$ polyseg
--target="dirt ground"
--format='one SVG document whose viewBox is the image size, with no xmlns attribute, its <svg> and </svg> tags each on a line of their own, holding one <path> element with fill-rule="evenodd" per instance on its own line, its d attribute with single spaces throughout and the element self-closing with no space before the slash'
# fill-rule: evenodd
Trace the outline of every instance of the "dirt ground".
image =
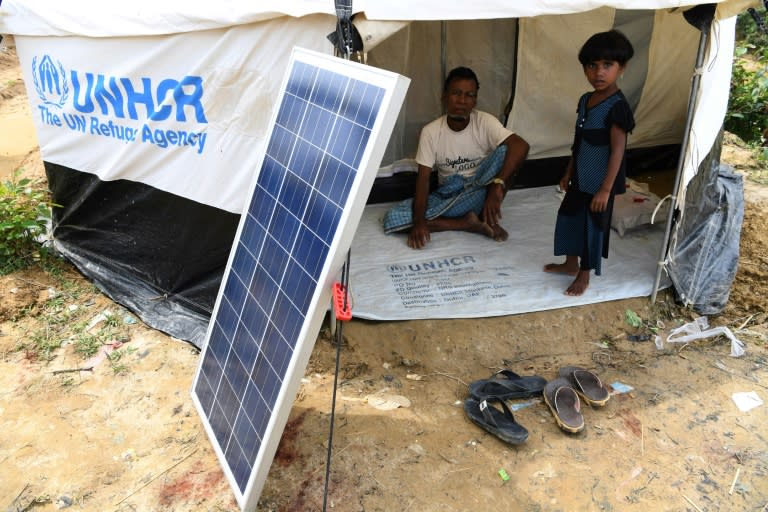
<svg viewBox="0 0 768 512">
<path fill-rule="evenodd" d="M 649 334 L 651 325 L 664 334 L 699 315 L 678 307 L 665 291 L 654 305 L 646 297 L 528 314 L 483 319 L 376 322 L 353 320 L 344 325 L 327 509 L 338 511 L 655 511 L 766 511 L 768 502 L 768 405 L 740 411 L 732 394 L 749 391 L 768 401 L 768 380 L 766 352 L 768 278 L 768 188 L 748 181 L 739 268 L 726 311 L 709 319 L 711 325 L 728 326 L 747 346 L 746 356 L 733 358 L 727 338 L 716 337 L 658 350 L 652 341 L 629 341 L 628 335 Z M 70 267 L 55 275 L 31 269 L 0 277 L 0 510 L 9 512 L 69 509 L 92 511 L 234 511 L 239 509 L 191 401 L 190 390 L 200 354 L 194 347 L 149 328 L 95 290 Z M 515 412 L 516 419 L 531 432 L 526 444 L 509 446 L 468 421 L 462 409 L 467 384 L 503 367 L 552 379 L 562 365 L 579 365 L 598 373 L 605 382 L 630 385 L 633 390 L 615 393 L 604 408 L 583 408 L 587 428 L 574 436 L 559 430 L 547 406 L 536 398 Z M 261 496 L 258 511 L 317 511 L 323 508 L 327 451 L 336 351 L 327 327 L 320 334 Z M 25 176 L 44 177 L 13 43 L 6 40 L 0 54 L 0 180 L 21 166 Z M 722 159 L 747 174 L 754 166 L 749 151 L 729 138 Z M 77 351 L 85 337 L 109 330 L 117 334 L 87 359 Z M 382 408 L 380 398 L 394 395 L 408 398 L 398 409 Z M 627 309 L 644 320 L 640 328 L 627 324 Z M 56 343 L 48 353 L 39 349 L 47 339 Z"/>
</svg>

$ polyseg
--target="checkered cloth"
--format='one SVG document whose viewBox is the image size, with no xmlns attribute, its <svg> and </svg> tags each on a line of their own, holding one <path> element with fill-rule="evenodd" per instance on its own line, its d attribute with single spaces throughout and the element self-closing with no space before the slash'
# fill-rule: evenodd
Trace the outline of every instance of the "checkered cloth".
<svg viewBox="0 0 768 512">
<path fill-rule="evenodd" d="M 467 179 L 457 174 L 451 175 L 433 192 L 427 198 L 426 220 L 431 220 L 441 216 L 452 218 L 461 217 L 471 211 L 480 216 L 486 195 L 486 187 L 498 174 L 503 164 L 506 153 L 506 145 L 500 145 L 479 164 L 473 178 Z M 412 228 L 413 223 L 412 211 L 413 199 L 409 198 L 400 202 L 387 211 L 383 221 L 385 234 L 392 233 Z"/>
</svg>

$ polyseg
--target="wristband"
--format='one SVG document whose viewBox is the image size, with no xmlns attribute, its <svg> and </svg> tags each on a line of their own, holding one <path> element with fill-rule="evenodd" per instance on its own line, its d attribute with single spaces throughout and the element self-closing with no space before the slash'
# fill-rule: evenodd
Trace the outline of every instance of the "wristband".
<svg viewBox="0 0 768 512">
<path fill-rule="evenodd" d="M 490 181 L 491 184 L 497 184 L 501 185 L 503 191 L 506 191 L 507 188 L 504 180 L 500 178 L 496 178 Z"/>
</svg>

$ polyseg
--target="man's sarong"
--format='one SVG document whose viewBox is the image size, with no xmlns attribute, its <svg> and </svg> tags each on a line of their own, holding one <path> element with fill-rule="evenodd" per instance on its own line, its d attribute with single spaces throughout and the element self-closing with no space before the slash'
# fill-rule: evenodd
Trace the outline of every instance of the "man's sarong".
<svg viewBox="0 0 768 512">
<path fill-rule="evenodd" d="M 441 216 L 452 218 L 462 217 L 473 210 L 477 215 L 481 214 L 487 191 L 486 187 L 498 174 L 503 164 L 506 153 L 506 145 L 500 145 L 481 162 L 472 178 L 467 179 L 457 174 L 450 176 L 434 191 L 427 197 L 426 219 L 431 220 Z M 413 226 L 413 199 L 409 198 L 393 206 L 386 214 L 383 221 L 385 234 L 391 233 L 409 229 Z"/>
</svg>

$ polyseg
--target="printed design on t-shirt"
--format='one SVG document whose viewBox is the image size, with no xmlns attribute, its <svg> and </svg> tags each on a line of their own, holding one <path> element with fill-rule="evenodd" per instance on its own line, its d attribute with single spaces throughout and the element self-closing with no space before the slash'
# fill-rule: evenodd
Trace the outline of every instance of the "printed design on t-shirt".
<svg viewBox="0 0 768 512">
<path fill-rule="evenodd" d="M 471 170 L 478 166 L 482 160 L 482 158 L 477 158 L 473 159 L 465 157 L 458 157 L 454 159 L 446 158 L 442 166 L 444 168 L 450 168 L 458 173 L 463 173 L 469 170 Z"/>
</svg>

